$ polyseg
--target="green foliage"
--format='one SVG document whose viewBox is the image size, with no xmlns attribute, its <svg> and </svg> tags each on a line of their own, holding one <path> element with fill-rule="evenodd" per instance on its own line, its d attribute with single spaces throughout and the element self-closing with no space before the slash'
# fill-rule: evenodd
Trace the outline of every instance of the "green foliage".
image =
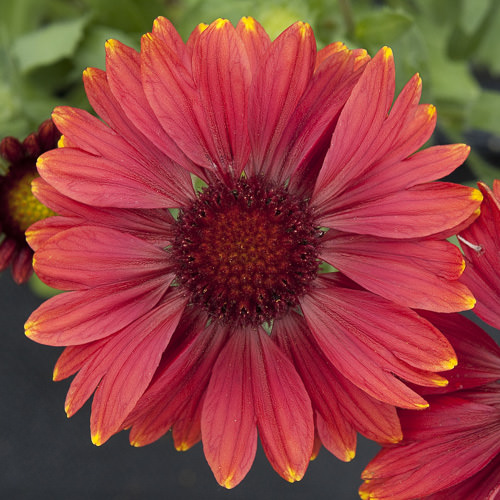
<svg viewBox="0 0 500 500">
<path fill-rule="evenodd" d="M 500 4 L 494 0 L 304 0 L 162 0 L 2 0 L 0 20 L 0 137 L 11 135 L 23 137 L 35 129 L 50 113 L 54 106 L 62 104 L 88 108 L 81 81 L 82 71 L 88 66 L 104 67 L 104 41 L 113 37 L 139 49 L 141 34 L 149 31 L 156 16 L 163 15 L 171 19 L 183 37 L 187 37 L 199 22 L 208 23 L 219 17 L 227 17 L 235 24 L 241 16 L 250 15 L 259 20 L 273 37 L 296 20 L 307 21 L 313 26 L 319 48 L 338 39 L 352 48 L 364 47 L 373 55 L 383 45 L 390 45 L 395 53 L 398 90 L 417 71 L 423 78 L 423 100 L 437 105 L 439 129 L 449 141 L 466 142 L 470 130 L 479 130 L 500 140 L 500 36 Z M 474 151 L 469 162 L 477 177 L 487 175 L 486 183 L 499 173 Z M 476 77 L 479 72 L 496 82 L 496 88 L 484 89 Z"/>
<path fill-rule="evenodd" d="M 39 67 L 55 63 L 70 57 L 74 54 L 79 43 L 83 36 L 84 29 L 89 19 L 89 15 L 80 18 L 63 21 L 55 22 L 29 33 L 20 36 L 16 38 L 12 46 L 12 54 L 16 61 L 20 72 L 25 73 Z"/>
<path fill-rule="evenodd" d="M 354 32 L 354 38 L 369 51 L 373 52 L 385 45 L 391 45 L 403 36 L 413 25 L 413 18 L 406 13 L 388 8 L 379 9 L 371 11 L 356 22 Z"/>
</svg>

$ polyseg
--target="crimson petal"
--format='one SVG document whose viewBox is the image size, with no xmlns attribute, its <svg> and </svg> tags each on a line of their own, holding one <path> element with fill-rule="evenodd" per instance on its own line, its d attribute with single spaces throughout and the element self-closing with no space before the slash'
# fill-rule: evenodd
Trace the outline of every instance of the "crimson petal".
<svg viewBox="0 0 500 500">
<path fill-rule="evenodd" d="M 201 425 L 204 453 L 217 481 L 228 489 L 237 485 L 249 471 L 254 460 L 257 446 L 257 431 L 254 401 L 252 395 L 252 379 L 253 373 L 251 361 L 251 336 L 255 333 L 238 330 L 233 333 L 214 366 L 206 394 L 202 412 Z"/>
<path fill-rule="evenodd" d="M 393 405 L 411 408 L 422 408 L 428 406 L 424 400 L 391 374 L 391 372 L 414 382 L 423 374 L 420 370 L 441 371 L 450 369 L 456 365 L 456 357 L 449 343 L 431 324 L 410 310 L 364 291 L 342 289 L 341 293 L 327 284 L 325 288 L 317 288 L 301 299 L 301 305 L 308 324 L 316 340 L 332 364 L 344 374 L 347 379 L 372 396 Z M 430 373 L 424 377 L 431 385 L 433 377 Z M 442 377 L 435 376 L 436 384 L 442 385 Z"/>
<path fill-rule="evenodd" d="M 188 422 L 181 423 L 189 417 L 185 413 L 193 412 L 197 415 L 197 406 L 201 405 L 201 401 L 208 385 L 213 366 L 227 338 L 227 330 L 216 324 L 212 324 L 205 329 L 206 318 L 204 314 L 193 317 L 183 318 L 175 335 L 183 337 L 182 345 L 177 349 L 167 352 L 154 380 L 129 416 L 124 424 L 126 428 L 131 427 L 129 440 L 133 446 L 144 446 L 156 440 L 173 426 L 178 428 L 189 426 Z M 181 441 L 179 436 L 175 446 L 183 450 L 188 448 L 190 443 Z"/>
<path fill-rule="evenodd" d="M 35 254 L 33 266 L 39 277 L 47 284 L 57 289 L 66 290 L 87 289 L 122 282 L 140 280 L 162 275 L 168 276 L 171 272 L 170 265 L 164 250 L 131 235 L 109 228 L 94 226 L 77 226 L 55 235 L 42 245 Z"/>
<path fill-rule="evenodd" d="M 252 162 L 246 170 L 248 174 L 273 173 L 273 156 L 286 126 L 306 88 L 313 73 L 316 51 L 314 35 L 309 25 L 304 23 L 295 23 L 274 40 L 266 53 L 266 57 L 254 76 L 249 96 L 249 118 L 248 127 L 252 148 Z"/>
<path fill-rule="evenodd" d="M 163 302 L 150 312 L 146 314 L 117 334 L 117 341 L 108 343 L 110 347 L 108 354 L 107 370 L 97 388 L 92 402 L 91 425 L 92 440 L 94 444 L 99 445 L 103 443 L 113 434 L 121 430 L 121 425 L 149 384 L 184 310 L 187 300 L 175 291 L 165 298 Z M 107 349 L 103 349 L 96 358 L 96 362 L 103 362 L 101 357 Z"/>
<path fill-rule="evenodd" d="M 313 415 L 309 397 L 301 379 L 290 361 L 263 330 L 246 332 L 251 371 L 251 380 L 255 410 L 260 438 L 266 455 L 276 472 L 289 482 L 298 481 L 303 477 L 311 457 L 314 439 Z"/>
<path fill-rule="evenodd" d="M 483 183 L 478 183 L 485 200 L 481 205 L 481 215 L 467 228 L 460 233 L 463 251 L 466 257 L 467 265 L 462 279 L 475 295 L 478 302 L 474 312 L 485 321 L 496 328 L 500 328 L 500 280 L 499 276 L 500 262 L 500 237 L 498 229 L 500 225 L 500 200 L 496 199 L 495 194 Z"/>
<path fill-rule="evenodd" d="M 458 281 L 465 264 L 461 254 L 457 247 L 445 241 L 404 241 L 329 231 L 324 239 L 321 248 L 321 258 L 370 291 L 395 302 L 413 308 L 427 309 L 442 312 L 455 312 L 473 308 L 475 301 L 468 288 Z"/>
<path fill-rule="evenodd" d="M 219 165 L 222 178 L 229 173 L 238 178 L 247 162 L 250 151 L 247 120 L 247 111 L 248 93 L 251 80 L 250 66 L 244 45 L 230 21 L 220 19 L 211 24 L 201 35 L 193 53 L 193 78 L 198 90 L 204 113 L 198 117 L 198 122 L 207 124 L 201 131 L 206 134 L 204 138 L 214 163 Z"/>
<path fill-rule="evenodd" d="M 106 286 L 89 290 L 73 291 L 54 296 L 46 301 L 30 315 L 25 325 L 26 334 L 30 339 L 43 344 L 55 346 L 67 346 L 87 343 L 113 334 L 152 309 L 166 292 L 173 277 L 172 274 L 169 281 L 166 276 L 137 283 Z"/>
</svg>

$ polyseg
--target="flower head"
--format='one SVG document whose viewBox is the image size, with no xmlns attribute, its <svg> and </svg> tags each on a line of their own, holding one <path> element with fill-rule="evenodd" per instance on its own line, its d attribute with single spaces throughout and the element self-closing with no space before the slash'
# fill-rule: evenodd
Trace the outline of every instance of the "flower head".
<svg viewBox="0 0 500 500">
<path fill-rule="evenodd" d="M 428 321 L 410 308 L 450 312 L 471 308 L 475 299 L 458 279 L 464 269 L 460 251 L 443 239 L 475 216 L 482 197 L 476 189 L 435 181 L 460 165 L 469 153 L 466 145 L 438 146 L 416 152 L 429 138 L 437 121 L 434 106 L 420 104 L 421 78 L 413 77 L 393 104 L 395 80 L 392 52 L 385 47 L 371 59 L 365 52 L 334 43 L 318 52 L 310 25 L 296 22 L 272 42 L 257 21 L 244 17 L 235 27 L 223 19 L 196 28 L 185 44 L 167 19 L 157 18 L 150 33 L 144 35 L 140 53 L 112 39 L 106 43 L 106 71 L 88 68 L 83 75 L 89 101 L 103 121 L 79 109 L 57 107 L 52 116 L 63 136 L 60 149 L 44 154 L 37 163 L 41 177 L 33 185 L 37 197 L 60 215 L 32 225 L 28 237 L 35 251 L 35 271 L 49 286 L 68 291 L 45 302 L 26 322 L 27 335 L 40 343 L 67 346 L 54 369 L 55 380 L 76 374 L 66 398 L 66 412 L 72 416 L 94 392 L 91 420 L 92 440 L 99 445 L 121 429 L 130 429 L 130 442 L 138 447 L 150 443 L 171 429 L 176 447 L 183 451 L 202 439 L 205 454 L 218 482 L 229 488 L 239 483 L 252 465 L 259 436 L 266 455 L 277 472 L 288 481 L 300 480 L 320 442 L 344 461 L 354 457 L 357 431 L 385 443 L 402 438 L 395 407 L 424 408 L 428 403 L 403 381 L 430 387 L 447 383 L 439 373 L 456 365 L 455 353 L 446 338 Z M 327 263 L 344 273 L 324 272 Z"/>
<path fill-rule="evenodd" d="M 500 492 L 500 348 L 485 332 L 468 320 L 458 315 L 425 314 L 448 336 L 458 355 L 459 365 L 453 372 L 453 381 L 449 387 L 431 391 L 437 394 L 426 397 L 431 406 L 423 412 L 399 411 L 404 438 L 397 446 L 384 448 L 366 468 L 362 476 L 366 482 L 360 488 L 361 498 L 410 500 L 415 498 L 442 499 L 495 499 Z"/>
<path fill-rule="evenodd" d="M 500 224 L 500 181 L 494 180 L 493 190 L 489 189 L 484 183 L 479 182 L 479 187 L 484 196 L 484 200 L 481 207 L 481 214 L 471 226 L 465 229 L 460 233 L 459 237 L 467 262 L 466 270 L 461 279 L 473 292 L 478 302 L 474 311 L 484 321 L 500 330 L 500 236 L 499 232 Z"/>
<path fill-rule="evenodd" d="M 32 261 L 33 252 L 26 242 L 25 233 L 26 229 L 35 222 L 55 214 L 41 203 L 31 193 L 31 181 L 39 175 L 36 169 L 36 161 L 39 155 L 56 147 L 60 134 L 51 120 L 47 120 L 41 124 L 37 132 L 29 135 L 22 143 L 17 139 L 9 136 L 3 139 L 0 144 L 0 155 L 8 163 L 6 175 L 0 177 L 0 232 L 3 236 L 0 246 L 0 272 L 10 266 L 14 280 L 19 284 L 26 282 L 33 272 Z"/>
</svg>

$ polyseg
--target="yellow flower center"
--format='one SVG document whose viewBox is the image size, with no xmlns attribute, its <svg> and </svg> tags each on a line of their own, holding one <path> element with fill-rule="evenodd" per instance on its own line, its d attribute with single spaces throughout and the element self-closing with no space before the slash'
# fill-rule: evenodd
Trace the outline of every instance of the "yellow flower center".
<svg viewBox="0 0 500 500">
<path fill-rule="evenodd" d="M 5 195 L 6 208 L 10 219 L 10 225 L 13 230 L 23 233 L 34 223 L 56 214 L 36 199 L 31 190 L 31 182 L 39 175 L 35 172 L 28 171 L 18 178 L 13 179 Z"/>
</svg>

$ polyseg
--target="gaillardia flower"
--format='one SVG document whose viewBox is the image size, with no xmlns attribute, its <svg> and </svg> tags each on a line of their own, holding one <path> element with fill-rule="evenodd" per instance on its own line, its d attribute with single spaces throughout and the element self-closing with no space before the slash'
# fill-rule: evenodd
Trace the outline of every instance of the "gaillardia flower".
<svg viewBox="0 0 500 500">
<path fill-rule="evenodd" d="M 408 500 L 418 498 L 438 500 L 456 499 L 479 500 L 495 500 L 500 493 L 500 348 L 484 331 L 460 315 L 447 315 L 434 313 L 425 315 L 444 332 L 456 350 L 459 362 L 448 387 L 426 391 L 435 393 L 426 397 L 431 406 L 423 412 L 399 410 L 404 439 L 397 445 L 387 446 L 372 460 L 363 473 L 364 483 L 359 490 L 362 499 Z"/>
<path fill-rule="evenodd" d="M 19 284 L 26 282 L 33 272 L 32 263 L 33 251 L 26 242 L 25 233 L 26 229 L 35 222 L 54 214 L 51 210 L 41 204 L 33 195 L 31 191 L 31 181 L 38 176 L 36 161 L 39 155 L 56 147 L 60 134 L 51 120 L 47 120 L 40 125 L 37 132 L 27 136 L 22 143 L 16 138 L 10 136 L 3 139 L 0 144 L 0 155 L 7 163 L 7 171 L 5 175 L 0 177 L 0 234 L 2 238 L 0 244 L 0 272 L 11 266 L 12 277 Z"/>
<path fill-rule="evenodd" d="M 459 236 L 464 254 L 468 265 L 461 279 L 473 292 L 477 300 L 477 304 L 474 311 L 481 319 L 500 330 L 500 197 L 500 181 L 495 179 L 492 192 L 483 182 L 478 184 L 484 196 L 484 200 L 481 210 L 481 214 L 470 227 L 463 230 Z"/>
<path fill-rule="evenodd" d="M 226 19 L 197 27 L 185 44 L 168 20 L 158 17 L 151 33 L 144 35 L 140 53 L 112 39 L 106 44 L 106 71 L 88 68 L 83 75 L 89 101 L 102 121 L 82 110 L 60 107 L 52 115 L 63 136 L 59 149 L 44 154 L 37 163 L 41 177 L 34 186 L 37 197 L 59 215 L 33 225 L 29 237 L 35 251 L 35 271 L 49 286 L 68 291 L 45 302 L 26 322 L 27 335 L 40 343 L 67 347 L 55 367 L 55 380 L 76 374 L 67 395 L 66 412 L 72 416 L 92 394 L 91 436 L 96 445 L 122 429 L 130 429 L 130 442 L 137 447 L 150 443 L 171 429 L 176 448 L 185 450 L 200 440 L 217 481 L 228 488 L 239 483 L 253 464 L 258 435 L 273 469 L 288 481 L 300 480 L 321 443 L 344 461 L 354 457 L 357 431 L 385 443 L 402 438 L 395 407 L 426 408 L 427 402 L 403 381 L 430 387 L 447 383 L 439 373 L 456 365 L 455 353 L 443 334 L 411 308 L 450 312 L 472 308 L 475 299 L 459 280 L 464 264 L 459 250 L 443 239 L 476 217 L 481 198 L 479 190 L 435 180 L 456 169 L 469 153 L 466 145 L 436 146 L 416 152 L 430 137 L 435 125 L 435 107 L 420 103 L 421 80 L 414 76 L 394 102 L 394 64 L 391 50 L 385 47 L 373 57 L 337 42 L 318 51 L 310 25 L 296 22 L 272 42 L 257 21 L 245 17 L 234 27 Z"/>
</svg>

